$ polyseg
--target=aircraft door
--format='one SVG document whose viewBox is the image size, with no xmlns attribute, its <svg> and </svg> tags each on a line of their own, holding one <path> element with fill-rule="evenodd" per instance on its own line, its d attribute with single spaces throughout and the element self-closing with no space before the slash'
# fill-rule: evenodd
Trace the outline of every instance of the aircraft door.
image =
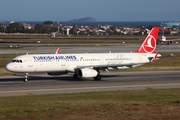
<svg viewBox="0 0 180 120">
<path fill-rule="evenodd" d="M 33 58 L 31 56 L 27 55 L 28 61 L 28 67 L 33 67 Z"/>
<path fill-rule="evenodd" d="M 100 60 L 100 64 L 103 65 L 104 63 L 104 57 L 101 57 Z"/>
</svg>

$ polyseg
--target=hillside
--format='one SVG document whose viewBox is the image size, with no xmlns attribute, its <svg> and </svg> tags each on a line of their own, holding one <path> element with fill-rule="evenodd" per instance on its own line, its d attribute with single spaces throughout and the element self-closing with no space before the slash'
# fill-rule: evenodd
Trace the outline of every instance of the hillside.
<svg viewBox="0 0 180 120">
<path fill-rule="evenodd" d="M 97 22 L 97 20 L 91 17 L 87 17 L 83 18 L 77 18 L 69 21 L 76 22 Z"/>
</svg>

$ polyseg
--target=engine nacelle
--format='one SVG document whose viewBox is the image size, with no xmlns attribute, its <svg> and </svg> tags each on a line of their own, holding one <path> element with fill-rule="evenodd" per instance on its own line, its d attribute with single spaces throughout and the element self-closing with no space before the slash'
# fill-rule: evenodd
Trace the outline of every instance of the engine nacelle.
<svg viewBox="0 0 180 120">
<path fill-rule="evenodd" d="M 54 76 L 61 75 L 69 73 L 65 71 L 63 72 L 48 72 L 47 74 L 51 76 Z"/>
<path fill-rule="evenodd" d="M 88 68 L 82 68 L 84 69 L 79 69 L 77 72 L 78 76 L 81 77 L 85 77 L 83 78 L 88 77 L 95 77 L 99 74 L 98 73 L 96 70 Z"/>
</svg>

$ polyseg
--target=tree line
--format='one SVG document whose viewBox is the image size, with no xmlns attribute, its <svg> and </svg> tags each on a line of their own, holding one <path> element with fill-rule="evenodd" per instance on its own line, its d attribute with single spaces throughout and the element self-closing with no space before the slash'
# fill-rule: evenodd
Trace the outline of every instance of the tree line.
<svg viewBox="0 0 180 120">
<path fill-rule="evenodd" d="M 49 34 L 55 32 L 60 32 L 60 34 L 64 34 L 63 28 L 60 28 L 58 31 L 58 26 L 53 24 L 53 22 L 51 21 L 45 21 L 44 23 L 40 24 L 33 25 L 32 28 L 29 29 L 27 24 L 23 23 L 24 24 L 17 22 L 11 23 L 7 25 L 0 23 L 0 33 L 34 33 L 45 34 Z M 78 26 L 74 25 L 72 25 L 74 26 L 70 29 L 69 34 L 76 35 L 120 35 L 124 34 L 116 31 L 116 26 L 112 26 L 109 28 L 104 31 L 106 32 L 99 32 L 99 33 L 94 30 L 87 29 L 86 31 L 80 31 L 78 30 Z M 141 25 L 140 27 L 140 32 L 133 34 L 136 35 L 141 35 L 145 28 L 141 28 Z M 147 27 L 150 29 L 153 27 L 151 26 Z M 104 29 L 102 28 L 97 28 L 100 29 Z"/>
<path fill-rule="evenodd" d="M 1 24 L 0 22 L 0 32 L 3 33 L 40 33 L 44 34 L 45 33 L 49 34 L 50 33 L 55 32 L 57 31 L 57 27 L 54 26 L 52 21 L 46 21 L 42 24 L 36 24 L 33 29 L 28 29 L 24 27 L 24 25 L 18 22 L 11 23 L 7 25 Z"/>
</svg>

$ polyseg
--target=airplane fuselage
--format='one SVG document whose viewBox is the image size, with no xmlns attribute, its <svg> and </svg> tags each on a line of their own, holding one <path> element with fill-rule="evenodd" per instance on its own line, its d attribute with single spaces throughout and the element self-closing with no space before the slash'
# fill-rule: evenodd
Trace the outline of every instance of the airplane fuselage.
<svg viewBox="0 0 180 120">
<path fill-rule="evenodd" d="M 123 69 L 137 66 L 150 62 L 150 58 L 154 56 L 154 54 L 136 53 L 88 53 L 86 54 L 42 54 L 40 55 L 36 54 L 30 55 L 32 54 L 26 55 L 22 55 L 15 58 L 6 66 L 10 71 L 15 72 L 55 72 L 60 71 L 58 72 L 66 71 L 70 71 L 74 72 L 74 69 L 78 66 L 85 66 L 89 67 L 94 66 L 105 66 L 109 69 Z M 119 67 L 108 67 L 109 66 L 114 66 L 112 65 L 117 66 Z M 126 66 L 121 66 L 123 67 L 120 66 L 125 64 L 129 64 Z"/>
</svg>

